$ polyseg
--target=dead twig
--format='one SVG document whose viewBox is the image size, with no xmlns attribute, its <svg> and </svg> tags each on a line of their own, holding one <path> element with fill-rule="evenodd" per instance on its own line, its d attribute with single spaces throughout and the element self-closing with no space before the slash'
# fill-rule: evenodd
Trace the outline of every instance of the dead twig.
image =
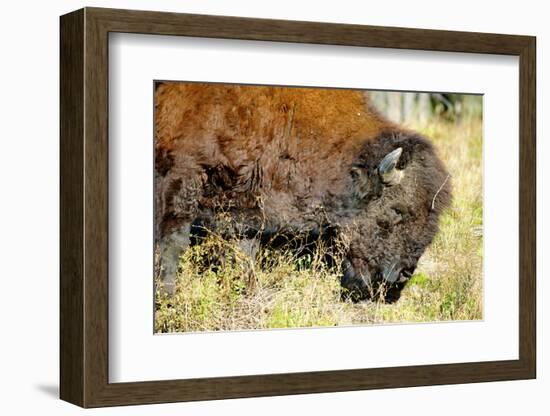
<svg viewBox="0 0 550 416">
<path fill-rule="evenodd" d="M 432 211 L 433 209 L 434 211 L 435 201 L 438 195 L 441 191 L 447 182 L 450 176 L 450 174 L 448 174 L 444 181 L 435 194 L 432 200 L 431 209 Z"/>
</svg>

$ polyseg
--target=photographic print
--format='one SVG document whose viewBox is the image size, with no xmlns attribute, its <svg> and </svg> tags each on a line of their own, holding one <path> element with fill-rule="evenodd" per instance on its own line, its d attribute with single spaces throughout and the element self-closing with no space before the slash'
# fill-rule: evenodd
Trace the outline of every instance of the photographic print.
<svg viewBox="0 0 550 416">
<path fill-rule="evenodd" d="M 59 398 L 85 408 L 532 379 L 536 378 L 536 37 L 530 36 L 171 13 L 86 7 L 60 17 L 60 167 Z M 340 344 L 361 346 L 362 354 L 333 354 Z M 377 342 L 364 342 L 373 331 Z"/>
<path fill-rule="evenodd" d="M 292 328 L 476 320 L 483 319 L 483 260 L 482 95 L 436 92 L 403 92 L 307 87 L 245 85 L 157 80 L 154 85 L 155 223 L 155 333 L 165 333 Z"/>
</svg>

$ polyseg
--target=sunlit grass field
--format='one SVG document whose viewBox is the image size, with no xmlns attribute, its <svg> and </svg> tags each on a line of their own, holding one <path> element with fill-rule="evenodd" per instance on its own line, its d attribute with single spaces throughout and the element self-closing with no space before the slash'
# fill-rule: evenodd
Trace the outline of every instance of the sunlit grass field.
<svg viewBox="0 0 550 416">
<path fill-rule="evenodd" d="M 436 116 L 424 122 L 410 122 L 405 125 L 423 134 L 434 142 L 451 175 L 453 190 L 453 205 L 440 217 L 440 231 L 421 259 L 414 275 L 402 293 L 400 300 L 393 304 L 369 302 L 356 304 L 341 301 L 340 272 L 338 268 L 328 268 L 321 260 L 323 247 L 315 253 L 297 260 L 290 252 L 262 248 L 253 262 L 241 249 L 237 241 L 227 241 L 214 234 L 202 244 L 190 248 L 182 254 L 175 294 L 169 297 L 156 290 L 155 332 L 174 332 L 259 329 L 411 322 L 423 322 L 482 319 L 483 293 L 482 259 L 483 255 L 482 123 L 480 114 L 471 113 L 455 121 Z M 214 252 L 224 257 L 224 262 L 214 264 L 210 260 Z"/>
</svg>

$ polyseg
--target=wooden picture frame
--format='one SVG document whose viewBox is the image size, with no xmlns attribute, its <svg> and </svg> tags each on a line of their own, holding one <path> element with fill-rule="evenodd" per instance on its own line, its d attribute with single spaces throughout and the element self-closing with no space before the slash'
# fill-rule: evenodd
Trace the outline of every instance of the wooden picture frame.
<svg viewBox="0 0 550 416">
<path fill-rule="evenodd" d="M 62 399 L 83 407 L 91 407 L 346 391 L 370 389 L 527 379 L 536 378 L 536 257 L 536 157 L 535 142 L 536 112 L 535 65 L 536 41 L 534 37 L 509 35 L 428 30 L 245 18 L 92 8 L 85 8 L 60 17 L 60 56 L 61 72 L 60 111 L 61 152 L 60 183 L 61 190 L 60 295 L 60 395 Z M 519 195 L 519 360 L 514 360 L 297 373 L 122 383 L 110 383 L 108 377 L 108 66 L 108 35 L 114 32 L 337 45 L 510 55 L 519 56 L 520 78 L 519 106 L 520 132 L 519 152 L 520 168 Z"/>
</svg>

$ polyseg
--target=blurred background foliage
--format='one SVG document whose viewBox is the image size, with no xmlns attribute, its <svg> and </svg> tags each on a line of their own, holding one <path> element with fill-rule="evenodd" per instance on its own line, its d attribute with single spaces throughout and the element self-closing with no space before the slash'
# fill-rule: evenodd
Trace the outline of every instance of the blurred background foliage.
<svg viewBox="0 0 550 416">
<path fill-rule="evenodd" d="M 456 121 L 473 117 L 481 117 L 482 111 L 482 95 L 447 93 L 427 93 L 405 92 L 372 91 L 367 93 L 372 103 L 376 108 L 390 119 L 398 124 L 405 123 L 425 124 L 435 118 L 445 121 Z"/>
</svg>

